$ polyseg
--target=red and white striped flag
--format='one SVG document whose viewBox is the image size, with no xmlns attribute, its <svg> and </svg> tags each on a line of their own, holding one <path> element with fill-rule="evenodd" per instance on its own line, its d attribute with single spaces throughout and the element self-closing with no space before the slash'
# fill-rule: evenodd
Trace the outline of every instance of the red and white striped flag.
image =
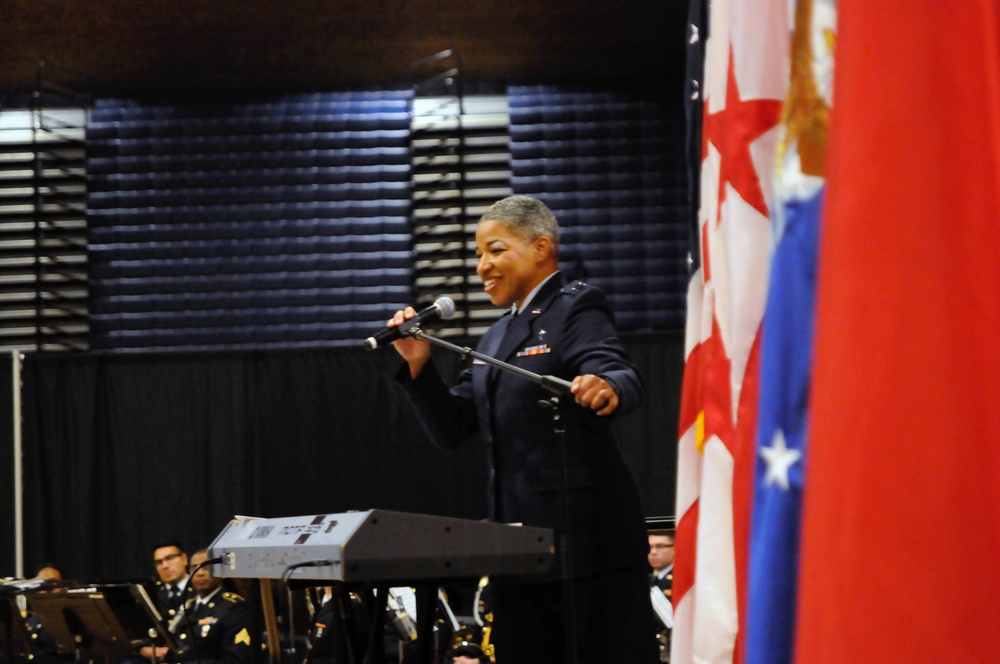
<svg viewBox="0 0 1000 664">
<path fill-rule="evenodd" d="M 789 16 L 787 0 L 716 0 L 710 4 L 705 60 L 699 241 L 700 265 L 689 286 L 686 340 L 686 365 L 682 399 L 678 461 L 677 540 L 674 580 L 675 619 L 671 661 L 684 664 L 689 662 L 724 663 L 741 660 L 740 636 L 742 631 L 758 387 L 757 370 L 760 326 L 766 297 L 771 237 L 769 217 L 779 120 L 787 83 Z"/>
</svg>

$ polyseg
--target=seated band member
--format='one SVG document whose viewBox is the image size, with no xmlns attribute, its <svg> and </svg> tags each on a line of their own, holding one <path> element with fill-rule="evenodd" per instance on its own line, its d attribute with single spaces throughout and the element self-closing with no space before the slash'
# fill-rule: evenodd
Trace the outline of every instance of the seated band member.
<svg viewBox="0 0 1000 664">
<path fill-rule="evenodd" d="M 649 549 L 648 559 L 652 572 L 650 578 L 650 590 L 651 598 L 657 620 L 657 632 L 656 637 L 660 653 L 661 661 L 669 661 L 671 635 L 673 623 L 672 591 L 675 533 L 674 529 L 658 529 L 649 532 Z"/>
<path fill-rule="evenodd" d="M 183 605 L 186 600 L 194 597 L 194 590 L 187 585 L 189 559 L 178 540 L 170 540 L 153 546 L 153 561 L 158 576 L 156 597 L 154 601 L 164 620 L 169 621 L 176 615 L 176 611 Z"/>
<path fill-rule="evenodd" d="M 180 616 L 172 625 L 177 652 L 166 656 L 164 661 L 177 662 L 199 661 L 203 664 L 246 664 L 250 661 L 251 649 L 250 631 L 252 624 L 251 614 L 244 598 L 235 593 L 225 591 L 222 586 L 222 580 L 211 575 L 208 567 L 203 567 L 190 578 L 197 597 L 187 600 Z M 195 568 L 209 558 L 205 549 L 192 554 L 191 563 Z"/>
<path fill-rule="evenodd" d="M 27 610 L 21 611 L 30 644 L 31 654 L 27 659 L 33 664 L 69 664 L 75 661 L 75 655 L 60 653 L 55 641 L 36 615 L 31 609 L 31 605 L 34 594 L 27 596 Z M 62 573 L 57 567 L 51 564 L 44 564 L 37 572 L 34 578 L 43 581 L 51 582 L 55 587 L 51 589 L 38 591 L 40 594 L 65 592 L 64 581 Z"/>
<path fill-rule="evenodd" d="M 329 586 L 324 586 L 312 589 L 315 593 L 315 600 L 311 602 L 312 615 L 305 664 L 344 664 L 363 661 L 368 647 L 369 627 L 368 609 L 358 594 Z"/>
<path fill-rule="evenodd" d="M 153 600 L 164 622 L 168 624 L 176 618 L 179 610 L 187 599 L 193 598 L 196 594 L 188 582 L 188 567 L 189 559 L 180 542 L 176 538 L 158 543 L 152 547 L 154 565 L 158 578 L 156 582 L 156 591 Z M 168 653 L 168 649 L 158 640 L 153 640 L 139 649 L 140 654 L 147 659 L 161 661 Z"/>
</svg>

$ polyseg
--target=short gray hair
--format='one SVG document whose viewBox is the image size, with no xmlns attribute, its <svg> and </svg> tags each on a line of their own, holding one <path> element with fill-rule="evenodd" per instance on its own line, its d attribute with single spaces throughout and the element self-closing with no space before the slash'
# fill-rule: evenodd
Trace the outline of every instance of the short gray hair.
<svg viewBox="0 0 1000 664">
<path fill-rule="evenodd" d="M 530 242 L 540 237 L 548 237 L 552 242 L 554 249 L 558 251 L 560 229 L 557 220 L 549 208 L 541 201 L 532 197 L 523 195 L 515 195 L 500 200 L 493 204 L 483 215 L 480 221 L 498 221 L 508 226 L 522 237 L 526 242 Z"/>
</svg>

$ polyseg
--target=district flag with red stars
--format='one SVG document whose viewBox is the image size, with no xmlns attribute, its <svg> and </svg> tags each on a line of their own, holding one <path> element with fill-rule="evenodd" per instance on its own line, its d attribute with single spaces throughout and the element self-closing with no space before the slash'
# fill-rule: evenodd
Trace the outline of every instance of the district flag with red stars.
<svg viewBox="0 0 1000 664">
<path fill-rule="evenodd" d="M 778 126 L 787 83 L 789 21 L 787 0 L 716 0 L 710 4 L 704 68 L 702 142 L 697 268 L 689 284 L 684 376 L 678 457 L 677 532 L 674 583 L 675 623 L 672 638 L 672 661 L 718 663 L 740 661 L 756 415 L 758 392 L 757 370 L 760 328 L 766 296 L 771 237 L 769 215 Z"/>
<path fill-rule="evenodd" d="M 1000 5 L 994 0 L 888 0 L 881 2 L 839 0 L 826 188 L 820 244 L 807 475 L 803 503 L 795 661 L 811 664 L 909 662 L 996 662 L 1000 648 L 996 634 L 1000 581 L 1000 247 Z"/>
</svg>

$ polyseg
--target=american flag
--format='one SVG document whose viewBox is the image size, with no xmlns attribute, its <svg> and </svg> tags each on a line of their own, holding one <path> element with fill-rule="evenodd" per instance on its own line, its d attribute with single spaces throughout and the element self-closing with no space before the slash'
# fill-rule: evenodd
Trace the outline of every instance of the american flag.
<svg viewBox="0 0 1000 664">
<path fill-rule="evenodd" d="M 740 660 L 742 624 L 758 389 L 759 333 L 766 295 L 771 237 L 771 181 L 782 102 L 785 96 L 789 22 L 787 0 L 716 0 L 709 7 L 703 83 L 702 153 L 696 270 L 689 285 L 686 339 L 686 365 L 682 399 L 678 460 L 677 543 L 674 582 L 675 621 L 671 662 L 730 662 Z"/>
</svg>

